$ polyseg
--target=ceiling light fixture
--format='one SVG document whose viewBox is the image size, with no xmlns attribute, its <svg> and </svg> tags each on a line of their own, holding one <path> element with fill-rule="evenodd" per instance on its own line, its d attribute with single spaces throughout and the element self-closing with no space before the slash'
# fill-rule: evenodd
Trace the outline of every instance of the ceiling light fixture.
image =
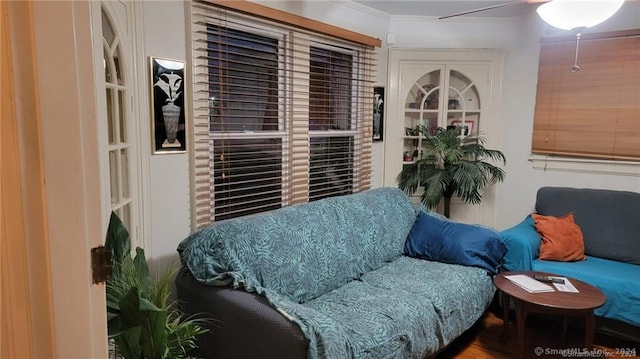
<svg viewBox="0 0 640 359">
<path fill-rule="evenodd" d="M 553 0 L 538 6 L 537 11 L 538 15 L 548 24 L 560 29 L 569 30 L 588 28 L 604 22 L 618 11 L 624 2 L 624 0 Z"/>
<path fill-rule="evenodd" d="M 624 0 L 553 0 L 540 5 L 537 9 L 537 13 L 545 22 L 554 27 L 565 30 L 570 30 L 576 32 L 576 42 L 575 59 L 574 64 L 571 68 L 571 72 L 577 72 L 581 68 L 577 65 L 579 45 L 583 30 L 603 22 L 608 19 L 618 11 L 624 2 Z"/>
</svg>

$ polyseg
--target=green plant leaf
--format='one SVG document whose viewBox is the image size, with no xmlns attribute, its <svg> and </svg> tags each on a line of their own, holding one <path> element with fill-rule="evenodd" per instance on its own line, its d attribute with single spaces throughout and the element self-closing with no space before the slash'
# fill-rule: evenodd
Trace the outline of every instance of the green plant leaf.
<svg viewBox="0 0 640 359">
<path fill-rule="evenodd" d="M 139 345 L 142 335 L 142 327 L 133 327 L 119 336 L 115 338 L 116 344 L 120 353 L 124 358 L 130 359 L 140 359 L 144 358 L 144 354 L 140 345 Z"/>
<path fill-rule="evenodd" d="M 422 125 L 417 128 L 423 137 L 424 148 L 422 157 L 412 164 L 404 166 L 398 177 L 398 186 L 410 196 L 422 188 L 421 202 L 430 209 L 436 208 L 443 198 L 448 202 L 453 195 L 458 195 L 464 202 L 475 204 L 481 203 L 482 197 L 482 189 L 488 185 L 503 181 L 506 175 L 504 170 L 486 161 L 499 161 L 506 165 L 506 159 L 503 153 L 498 150 L 484 148 L 485 138 L 477 134 L 462 137 L 460 128 L 449 129 L 439 128 L 432 131 Z M 445 216 L 450 217 L 446 205 Z"/>
<path fill-rule="evenodd" d="M 166 346 L 166 333 L 165 329 L 167 318 L 167 311 L 157 307 L 147 299 L 141 297 L 137 288 L 133 287 L 129 292 L 119 303 L 123 326 L 140 327 L 141 331 L 139 339 L 139 345 L 142 349 L 142 353 L 148 358 L 161 358 Z"/>
<path fill-rule="evenodd" d="M 196 345 L 196 336 L 208 331 L 199 324 L 199 320 L 184 317 L 168 303 L 171 279 L 177 269 L 174 265 L 157 279 L 152 278 L 143 248 L 136 248 L 135 257 L 132 257 L 129 233 L 116 215 L 112 212 L 106 239 L 105 246 L 113 251 L 114 274 L 107 279 L 106 292 L 106 301 L 109 338 L 114 339 L 119 355 L 127 359 L 189 358 L 188 354 Z"/>
<path fill-rule="evenodd" d="M 120 273 L 124 259 L 125 258 L 130 256 L 131 247 L 130 242 L 130 237 L 129 233 L 124 225 L 117 215 L 113 212 L 111 212 L 107 233 L 105 240 L 105 248 L 112 251 L 112 257 L 113 275 L 117 277 Z"/>
</svg>

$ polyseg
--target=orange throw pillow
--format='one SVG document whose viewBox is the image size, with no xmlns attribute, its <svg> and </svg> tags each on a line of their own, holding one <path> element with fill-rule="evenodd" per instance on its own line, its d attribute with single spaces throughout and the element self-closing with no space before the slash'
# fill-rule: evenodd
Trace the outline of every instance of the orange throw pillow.
<svg viewBox="0 0 640 359">
<path fill-rule="evenodd" d="M 564 216 L 560 217 L 539 215 L 534 213 L 532 216 L 535 222 L 536 229 L 542 238 L 542 242 L 540 246 L 540 252 L 539 259 L 543 260 L 564 261 L 578 261 L 585 260 L 583 235 L 579 226 L 575 223 L 573 213 L 569 213 Z"/>
</svg>

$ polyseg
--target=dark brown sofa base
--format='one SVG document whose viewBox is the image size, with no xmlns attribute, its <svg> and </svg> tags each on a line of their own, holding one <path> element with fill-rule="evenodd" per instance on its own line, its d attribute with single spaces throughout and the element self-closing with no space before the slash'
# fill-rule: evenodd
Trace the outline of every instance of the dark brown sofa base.
<svg viewBox="0 0 640 359">
<path fill-rule="evenodd" d="M 198 356 L 203 358 L 228 359 L 250 358 L 273 359 L 297 359 L 306 358 L 307 354 L 308 342 L 297 324 L 287 319 L 270 305 L 264 297 L 241 290 L 224 287 L 214 287 L 206 286 L 196 281 L 187 269 L 183 267 L 179 272 L 175 281 L 178 300 L 183 304 L 182 309 L 188 315 L 195 315 L 206 320 L 205 326 L 211 330 L 198 338 Z"/>
<path fill-rule="evenodd" d="M 623 322 L 606 318 L 600 317 L 596 317 L 596 331 L 604 334 L 622 339 L 627 341 L 634 342 L 640 344 L 640 327 L 636 326 Z"/>
<path fill-rule="evenodd" d="M 640 344 L 640 327 L 636 326 L 620 321 L 608 318 L 595 316 L 595 332 L 630 342 Z M 498 317 L 502 318 L 502 307 L 498 295 L 496 295 L 491 305 L 490 310 Z M 584 321 L 582 320 L 571 320 L 569 324 L 582 328 Z M 514 303 L 510 302 L 510 318 L 515 318 Z M 548 320 L 556 321 L 560 321 L 560 318 L 551 316 Z"/>
</svg>

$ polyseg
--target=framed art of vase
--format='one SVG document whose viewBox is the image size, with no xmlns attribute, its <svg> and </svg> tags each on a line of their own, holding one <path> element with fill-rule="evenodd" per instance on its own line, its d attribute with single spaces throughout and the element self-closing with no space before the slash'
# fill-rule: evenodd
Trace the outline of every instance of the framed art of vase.
<svg viewBox="0 0 640 359">
<path fill-rule="evenodd" d="M 385 89 L 384 87 L 374 87 L 373 112 L 373 132 L 372 141 L 383 141 L 384 117 L 384 111 Z"/>
<path fill-rule="evenodd" d="M 184 76 L 185 62 L 177 60 L 155 57 L 150 57 L 151 101 L 152 129 L 152 150 L 153 154 L 166 153 L 186 153 L 186 135 L 184 99 Z"/>
</svg>

